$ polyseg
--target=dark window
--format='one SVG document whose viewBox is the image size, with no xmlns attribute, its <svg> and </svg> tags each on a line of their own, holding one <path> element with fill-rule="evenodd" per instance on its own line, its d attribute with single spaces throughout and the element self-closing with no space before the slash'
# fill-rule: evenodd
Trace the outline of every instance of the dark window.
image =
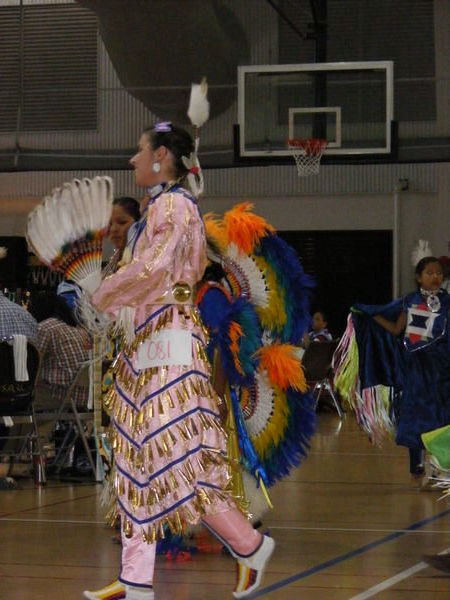
<svg viewBox="0 0 450 600">
<path fill-rule="evenodd" d="M 334 335 L 341 335 L 345 328 L 347 315 L 351 306 L 356 302 L 370 304 L 384 304 L 392 300 L 392 231 L 360 231 L 283 231 L 278 234 L 297 251 L 305 271 L 315 279 L 316 287 L 312 307 L 313 311 L 320 308 L 326 312 L 329 318 L 330 329 Z"/>
<path fill-rule="evenodd" d="M 74 4 L 53 4 L 0 7 L 0 100 L 2 107 L 0 114 L 0 131 L 45 131 L 92 130 L 97 128 L 97 21 L 93 13 Z"/>
</svg>

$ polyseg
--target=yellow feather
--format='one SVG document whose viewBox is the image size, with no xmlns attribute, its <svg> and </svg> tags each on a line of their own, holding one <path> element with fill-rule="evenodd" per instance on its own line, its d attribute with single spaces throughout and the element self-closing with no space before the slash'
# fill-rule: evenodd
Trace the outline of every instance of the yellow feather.
<svg viewBox="0 0 450 600">
<path fill-rule="evenodd" d="M 212 213 L 206 213 L 203 218 L 207 239 L 211 239 L 219 249 L 221 253 L 224 253 L 228 243 L 227 233 L 222 220 Z"/>
<path fill-rule="evenodd" d="M 260 458 L 264 459 L 270 449 L 271 451 L 273 446 L 277 446 L 280 441 L 284 436 L 288 421 L 289 411 L 284 392 L 279 389 L 273 388 L 273 411 L 264 429 L 259 432 L 258 435 L 252 437 L 252 442 L 257 453 Z"/>
<path fill-rule="evenodd" d="M 255 256 L 254 259 L 256 264 L 264 275 L 266 285 L 268 292 L 268 304 L 264 307 L 255 307 L 257 313 L 263 328 L 270 330 L 276 330 L 280 331 L 286 323 L 287 319 L 285 308 L 285 291 L 278 286 L 276 274 L 272 267 L 266 261 L 263 257 Z"/>
</svg>

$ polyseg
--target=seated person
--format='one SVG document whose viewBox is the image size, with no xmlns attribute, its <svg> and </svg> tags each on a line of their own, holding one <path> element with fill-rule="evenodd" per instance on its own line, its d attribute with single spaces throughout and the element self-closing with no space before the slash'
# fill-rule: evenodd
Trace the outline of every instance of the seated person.
<svg viewBox="0 0 450 600">
<path fill-rule="evenodd" d="M 25 308 L 10 300 L 0 290 L 0 339 L 5 338 L 9 339 L 15 335 L 24 335 L 29 340 L 36 343 L 37 337 L 38 326 L 36 321 Z M 10 428 L 0 423 L 0 449 L 3 449 L 8 442 L 6 438 L 10 435 Z M 0 489 L 10 489 L 15 487 L 15 481 L 10 477 L 6 477 L 0 476 Z M 6 250 L 0 247 L 0 259 L 6 257 Z M 0 288 L 3 289 L 4 285 L 0 281 Z"/>
<path fill-rule="evenodd" d="M 10 300 L 0 290 L 0 338 L 9 338 L 15 335 L 25 335 L 29 341 L 36 342 L 37 334 L 37 325 L 36 321 L 25 308 Z"/>
<path fill-rule="evenodd" d="M 53 292 L 42 292 L 32 298 L 30 311 L 38 323 L 37 346 L 41 355 L 41 369 L 36 391 L 37 405 L 38 409 L 53 409 L 59 407 L 69 386 L 82 363 L 90 358 L 90 350 L 92 346 L 91 336 L 78 322 L 70 308 L 64 299 Z M 88 389 L 80 387 L 74 391 L 77 406 L 86 407 L 88 399 Z"/>
<path fill-rule="evenodd" d="M 304 336 L 304 345 L 306 349 L 312 342 L 329 342 L 333 340 L 333 337 L 327 328 L 328 324 L 327 316 L 322 310 L 318 310 L 313 313 L 311 330 Z M 317 391 L 316 386 L 319 382 L 312 380 L 308 380 L 308 384 L 312 390 L 316 390 L 317 395 L 320 399 L 318 410 L 329 407 L 333 410 L 337 409 L 333 404 L 333 399 L 330 392 L 337 396 L 336 392 L 332 386 L 332 379 L 330 377 L 327 384 L 331 387 L 328 389 L 325 385 L 321 385 Z"/>
<path fill-rule="evenodd" d="M 317 311 L 313 314 L 312 321 L 312 327 L 307 336 L 307 346 L 311 342 L 315 342 L 332 341 L 332 336 L 327 328 L 328 322 L 326 314 L 322 311 Z"/>
</svg>

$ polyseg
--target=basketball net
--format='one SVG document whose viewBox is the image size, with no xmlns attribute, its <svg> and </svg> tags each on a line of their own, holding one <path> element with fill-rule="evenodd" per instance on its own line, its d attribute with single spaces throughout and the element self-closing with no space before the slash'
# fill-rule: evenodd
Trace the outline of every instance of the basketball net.
<svg viewBox="0 0 450 600">
<path fill-rule="evenodd" d="M 308 139 L 302 139 L 296 138 L 287 140 L 287 144 L 295 161 L 297 170 L 298 176 L 306 176 L 318 174 L 320 166 L 320 161 L 327 144 L 327 140 L 314 138 Z"/>
</svg>

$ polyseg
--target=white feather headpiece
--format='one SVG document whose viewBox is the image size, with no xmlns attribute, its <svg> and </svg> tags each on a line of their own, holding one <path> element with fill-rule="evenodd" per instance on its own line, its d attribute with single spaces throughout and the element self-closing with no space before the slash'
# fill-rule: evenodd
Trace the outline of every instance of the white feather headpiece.
<svg viewBox="0 0 450 600">
<path fill-rule="evenodd" d="M 204 189 L 204 180 L 198 156 L 199 140 L 200 142 L 199 130 L 209 117 L 209 110 L 210 106 L 207 97 L 208 86 L 205 76 L 199 84 L 192 84 L 189 104 L 187 114 L 194 128 L 194 151 L 189 157 L 183 156 L 182 159 L 184 165 L 189 170 L 188 179 L 191 189 L 196 197 L 203 193 Z"/>
<path fill-rule="evenodd" d="M 419 239 L 417 245 L 413 250 L 411 254 L 411 258 L 412 266 L 415 268 L 421 259 L 426 257 L 433 256 L 432 250 L 428 241 L 426 240 Z"/>
<path fill-rule="evenodd" d="M 209 110 L 210 106 L 207 97 L 208 87 L 206 78 L 204 77 L 200 84 L 192 84 L 189 105 L 187 113 L 192 125 L 198 129 L 209 119 Z"/>
</svg>

